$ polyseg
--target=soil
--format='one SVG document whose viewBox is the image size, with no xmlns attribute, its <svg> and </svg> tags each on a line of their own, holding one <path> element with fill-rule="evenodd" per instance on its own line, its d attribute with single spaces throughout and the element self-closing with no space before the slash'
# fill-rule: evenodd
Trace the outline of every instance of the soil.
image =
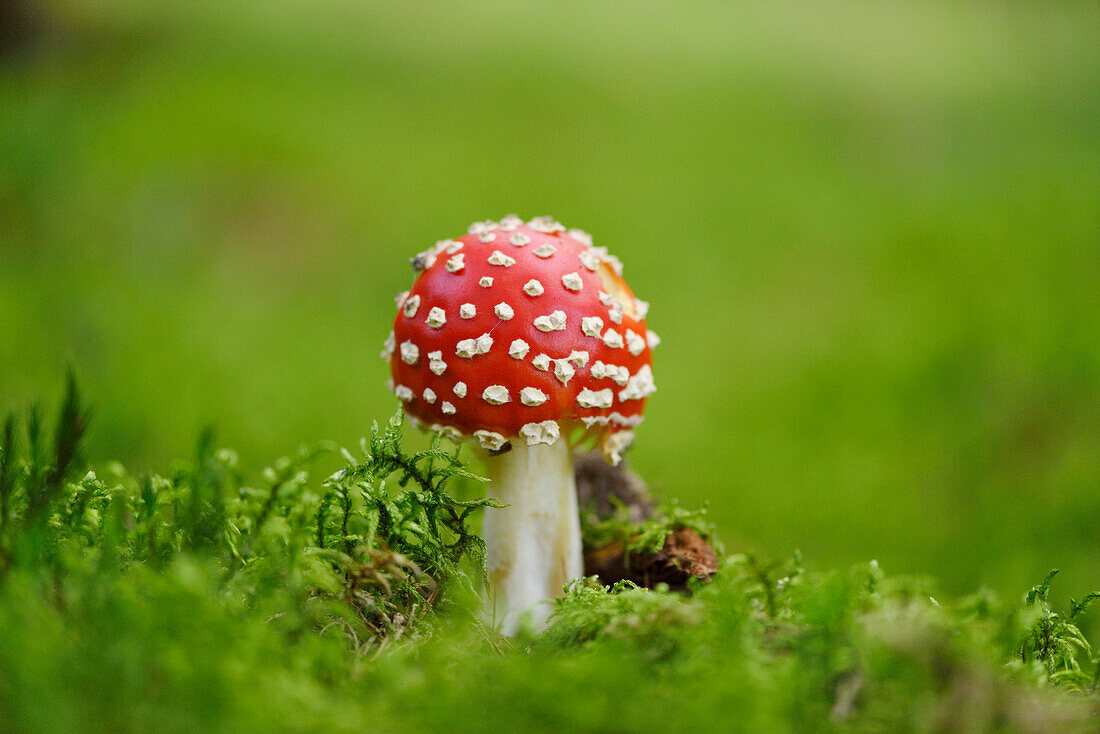
<svg viewBox="0 0 1100 734">
<path fill-rule="evenodd" d="M 667 537 L 661 550 L 655 553 L 633 553 L 628 556 L 622 543 L 616 543 L 600 548 L 586 548 L 585 553 L 585 575 L 597 575 L 602 584 L 609 585 L 621 580 L 628 580 L 642 587 L 652 588 L 660 583 L 667 584 L 672 590 L 685 590 L 691 577 L 707 582 L 717 570 L 717 557 L 713 548 L 693 530 L 681 527 Z"/>
<path fill-rule="evenodd" d="M 609 585 L 621 580 L 628 580 L 640 586 L 651 588 L 661 582 L 675 590 L 685 590 L 691 577 L 706 581 L 717 571 L 717 556 L 713 548 L 693 530 L 681 527 L 666 537 L 663 547 L 657 553 L 627 553 L 624 543 L 616 542 L 600 548 L 585 547 L 585 576 L 598 576 L 602 584 Z M 654 508 L 645 484 L 638 476 L 623 466 L 613 467 L 606 463 L 599 452 L 594 451 L 575 460 L 578 499 L 581 511 L 593 513 L 601 520 L 610 518 L 620 504 L 626 508 L 632 522 L 641 523 L 653 516 Z"/>
<path fill-rule="evenodd" d="M 617 506 L 613 499 L 626 507 L 632 522 L 640 523 L 652 517 L 654 508 L 645 484 L 638 476 L 622 465 L 615 468 L 606 462 L 599 451 L 593 451 L 575 459 L 575 474 L 580 512 L 594 513 L 599 520 L 606 520 L 613 516 Z"/>
</svg>

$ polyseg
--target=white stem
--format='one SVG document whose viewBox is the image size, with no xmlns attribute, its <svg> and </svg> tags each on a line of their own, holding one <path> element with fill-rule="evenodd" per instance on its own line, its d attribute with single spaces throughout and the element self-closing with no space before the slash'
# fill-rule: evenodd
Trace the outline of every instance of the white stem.
<svg viewBox="0 0 1100 734">
<path fill-rule="evenodd" d="M 560 438 L 553 446 L 540 445 L 526 446 L 516 440 L 510 452 L 487 459 L 487 469 L 491 483 L 486 492 L 508 506 L 500 509 L 486 509 L 484 524 L 493 618 L 507 635 L 514 635 L 526 617 L 537 628 L 541 628 L 552 611 L 546 600 L 560 595 L 564 586 L 583 574 L 583 561 L 573 462 L 568 442 Z"/>
</svg>

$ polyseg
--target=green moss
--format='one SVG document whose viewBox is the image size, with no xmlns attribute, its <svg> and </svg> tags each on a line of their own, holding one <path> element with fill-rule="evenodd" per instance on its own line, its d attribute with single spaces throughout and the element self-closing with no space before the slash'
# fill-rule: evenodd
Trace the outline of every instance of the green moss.
<svg viewBox="0 0 1100 734">
<path fill-rule="evenodd" d="M 683 528 L 694 530 L 701 538 L 717 544 L 715 526 L 708 520 L 706 507 L 692 510 L 681 507 L 675 499 L 669 501 L 656 508 L 651 517 L 641 522 L 631 521 L 629 510 L 621 501 L 614 497 L 609 497 L 609 501 L 615 506 L 615 511 L 609 518 L 601 519 L 590 513 L 582 513 L 582 531 L 585 544 L 600 547 L 618 543 L 622 544 L 627 554 L 640 553 L 655 553 L 661 549 L 667 536 L 676 530 Z"/>
<path fill-rule="evenodd" d="M 547 630 L 514 640 L 501 639 L 477 620 L 484 547 L 469 523 L 487 500 L 459 501 L 448 491 L 451 481 L 476 479 L 437 438 L 427 450 L 408 454 L 399 445 L 400 418 L 372 431 L 358 456 L 324 445 L 278 461 L 252 482 L 233 452 L 217 449 L 212 432 L 202 434 L 195 457 L 167 476 L 132 477 L 116 465 L 90 473 L 78 469 L 82 413 L 73 384 L 51 441 L 36 410 L 21 431 L 13 418 L 5 423 L 0 468 L 0 723 L 11 732 L 484 731 L 1091 731 L 1100 712 L 1096 657 L 1078 625 L 1095 593 L 1059 612 L 1048 602 L 1053 573 L 1014 606 L 985 591 L 951 602 L 940 599 L 931 580 L 886 576 L 874 562 L 844 571 L 809 571 L 800 555 L 768 564 L 748 555 L 727 555 L 714 579 L 690 596 L 623 583 L 609 588 L 581 579 L 560 600 Z M 623 538 L 648 537 L 649 548 L 679 524 L 700 519 L 674 511 L 641 527 L 615 526 Z M 334 452 L 344 455 L 344 468 L 318 483 L 308 473 L 318 456 Z"/>
</svg>

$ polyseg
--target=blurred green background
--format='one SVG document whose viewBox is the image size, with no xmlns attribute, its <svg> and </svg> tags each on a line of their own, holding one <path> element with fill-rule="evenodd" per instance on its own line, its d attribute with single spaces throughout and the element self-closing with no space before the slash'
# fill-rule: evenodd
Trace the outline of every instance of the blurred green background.
<svg viewBox="0 0 1100 734">
<path fill-rule="evenodd" d="M 27 5 L 5 1 L 0 68 L 0 409 L 58 395 L 70 359 L 96 409 L 89 454 L 163 471 L 208 421 L 255 466 L 323 437 L 350 444 L 395 408 L 378 353 L 393 314 L 392 295 L 412 282 L 407 257 L 478 219 L 549 214 L 584 229 L 622 258 L 635 291 L 653 304 L 649 324 L 663 337 L 655 363 L 658 387 L 631 459 L 657 489 L 692 506 L 707 500 L 729 547 L 779 555 L 798 547 L 819 566 L 877 558 L 889 572 L 934 573 L 954 592 L 985 584 L 1014 595 L 1060 565 L 1065 594 L 1096 586 L 1100 573 L 1100 11 L 1098 3 L 757 3 L 63 2 Z"/>
</svg>

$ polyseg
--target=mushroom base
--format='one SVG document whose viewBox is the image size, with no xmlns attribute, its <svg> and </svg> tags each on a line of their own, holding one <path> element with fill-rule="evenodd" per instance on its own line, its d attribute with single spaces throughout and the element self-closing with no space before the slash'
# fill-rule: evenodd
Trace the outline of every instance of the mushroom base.
<svg viewBox="0 0 1100 734">
<path fill-rule="evenodd" d="M 492 620 L 500 625 L 504 634 L 513 635 L 526 620 L 540 630 L 553 610 L 548 600 L 561 594 L 565 585 L 583 574 L 583 557 L 572 454 L 567 440 L 559 440 L 553 445 L 524 446 L 514 440 L 512 451 L 487 459 L 487 471 L 491 480 L 488 493 L 508 506 L 486 509 L 484 526 L 490 587 L 490 611 Z"/>
</svg>

